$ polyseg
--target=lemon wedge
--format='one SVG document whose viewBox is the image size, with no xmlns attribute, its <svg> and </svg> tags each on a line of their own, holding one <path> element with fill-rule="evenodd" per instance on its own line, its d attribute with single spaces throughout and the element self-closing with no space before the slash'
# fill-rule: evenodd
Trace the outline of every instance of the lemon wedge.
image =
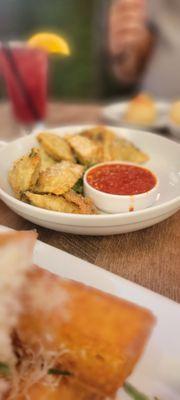
<svg viewBox="0 0 180 400">
<path fill-rule="evenodd" d="M 70 49 L 68 44 L 66 40 L 62 37 L 54 33 L 42 32 L 43 33 L 38 33 L 34 35 L 29 39 L 27 43 L 31 46 L 35 47 L 39 47 L 50 53 L 54 53 L 61 54 L 66 56 L 70 55 Z"/>
</svg>

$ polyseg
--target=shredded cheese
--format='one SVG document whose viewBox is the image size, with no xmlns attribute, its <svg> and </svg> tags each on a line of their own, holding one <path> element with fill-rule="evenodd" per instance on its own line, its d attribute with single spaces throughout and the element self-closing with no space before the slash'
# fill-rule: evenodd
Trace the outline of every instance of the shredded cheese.
<svg viewBox="0 0 180 400">
<path fill-rule="evenodd" d="M 13 378 L 13 385 L 12 383 L 13 390 L 9 396 L 8 400 L 16 400 L 16 397 L 21 395 L 27 400 L 28 400 L 28 393 L 30 388 L 42 380 L 44 385 L 50 385 L 53 387 L 57 387 L 60 383 L 62 376 L 58 376 L 48 375 L 48 370 L 60 363 L 60 357 L 69 352 L 69 351 L 62 346 L 58 351 L 48 351 L 39 345 L 39 349 L 33 352 L 30 348 L 25 348 L 25 352 L 26 356 L 21 358 L 18 368 L 14 369 Z"/>
</svg>

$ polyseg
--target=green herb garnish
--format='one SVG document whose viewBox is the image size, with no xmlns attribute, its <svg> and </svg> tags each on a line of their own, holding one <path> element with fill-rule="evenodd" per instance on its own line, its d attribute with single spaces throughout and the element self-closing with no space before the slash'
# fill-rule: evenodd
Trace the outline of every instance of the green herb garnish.
<svg viewBox="0 0 180 400">
<path fill-rule="evenodd" d="M 0 375 L 7 375 L 5 376 L 10 375 L 10 369 L 8 365 L 8 364 L 1 362 L 0 363 Z"/>
<path fill-rule="evenodd" d="M 123 387 L 124 387 L 124 389 L 129 396 L 134 400 L 150 400 L 149 397 L 148 397 L 142 393 L 138 391 L 135 387 L 133 387 L 130 383 L 126 382 Z"/>
<path fill-rule="evenodd" d="M 76 183 L 72 189 L 73 190 L 77 193 L 79 194 L 83 194 L 83 178 L 80 178 Z"/>
<path fill-rule="evenodd" d="M 48 370 L 48 374 L 57 375 L 69 376 L 73 375 L 68 371 L 64 370 L 61 370 L 57 368 L 53 368 Z"/>
<path fill-rule="evenodd" d="M 73 190 L 77 193 L 83 195 L 84 193 L 83 178 L 82 176 L 76 183 L 73 187 L 72 190 Z M 98 163 L 95 163 L 84 167 L 84 171 L 83 175 L 84 177 L 85 172 L 91 167 L 96 165 Z"/>
</svg>

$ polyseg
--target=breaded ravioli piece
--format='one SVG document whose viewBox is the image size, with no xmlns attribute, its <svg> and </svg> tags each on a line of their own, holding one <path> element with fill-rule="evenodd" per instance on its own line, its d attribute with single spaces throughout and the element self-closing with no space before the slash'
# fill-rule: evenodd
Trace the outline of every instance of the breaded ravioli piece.
<svg viewBox="0 0 180 400">
<path fill-rule="evenodd" d="M 70 161 L 74 161 L 74 158 L 73 153 L 70 146 L 65 139 L 55 134 L 52 134 L 47 132 L 43 132 L 39 134 L 37 138 L 39 142 L 43 147 L 47 154 L 55 160 L 58 161 L 65 160 Z"/>
<path fill-rule="evenodd" d="M 38 184 L 36 185 L 35 192 L 40 193 L 47 193 L 53 194 L 60 195 L 69 191 L 82 176 L 83 175 L 84 167 L 81 165 L 77 164 L 67 161 L 62 161 L 61 163 L 57 163 L 40 174 L 39 177 Z"/>
<path fill-rule="evenodd" d="M 98 126 L 93 128 L 92 128 L 88 130 L 81 132 L 81 135 L 90 139 L 96 141 L 102 142 L 106 140 L 112 140 L 116 137 L 114 132 L 108 128 L 107 128 L 103 126 Z"/>
<path fill-rule="evenodd" d="M 148 155 L 140 150 L 139 148 L 135 147 L 133 143 L 123 138 L 118 138 L 113 142 L 111 152 L 112 150 L 112 160 L 117 160 L 128 161 L 140 164 L 148 161 L 149 159 Z"/>
<path fill-rule="evenodd" d="M 43 208 L 48 210 L 61 212 L 68 213 L 80 213 L 80 207 L 79 207 L 74 203 L 70 201 L 68 201 L 62 196 L 58 196 L 51 194 L 38 194 L 27 191 L 24 195 L 24 200 L 28 201 L 33 205 L 37 207 Z"/>
<path fill-rule="evenodd" d="M 99 162 L 110 161 L 112 160 L 112 144 L 116 138 L 114 132 L 110 130 L 103 126 L 99 126 L 83 132 L 80 134 L 90 139 L 99 146 Z"/>
<path fill-rule="evenodd" d="M 90 198 L 84 197 L 80 194 L 77 194 L 75 191 L 71 190 L 68 192 L 67 192 L 63 195 L 66 200 L 70 202 L 79 207 L 79 213 L 84 214 L 97 214 L 97 210 L 92 201 Z"/>
<path fill-rule="evenodd" d="M 42 146 L 40 146 L 39 150 L 40 154 L 41 162 L 40 172 L 44 171 L 48 168 L 55 164 L 57 162 L 47 154 Z"/>
<path fill-rule="evenodd" d="M 24 156 L 15 162 L 12 168 L 9 173 L 9 182 L 16 196 L 16 197 L 20 198 L 22 193 L 28 190 L 32 190 L 35 186 L 39 176 L 41 161 L 39 150 L 38 148 L 33 148 L 29 154 Z"/>
<path fill-rule="evenodd" d="M 137 163 L 142 163 L 147 162 L 149 158 L 147 154 L 146 154 L 136 147 L 135 147 L 133 143 L 123 138 L 119 138 L 114 132 L 107 128 L 102 126 L 99 126 L 83 132 L 80 134 L 92 140 L 97 143 L 102 147 L 100 151 L 101 155 L 100 157 L 102 162 L 120 160 L 125 161 L 129 161 Z"/>
<path fill-rule="evenodd" d="M 70 145 L 75 153 L 78 160 L 84 165 L 89 165 L 94 164 L 94 163 L 99 161 L 99 146 L 91 140 L 89 138 L 81 136 L 82 135 L 76 135 L 72 136 L 66 136 L 67 141 Z"/>
<path fill-rule="evenodd" d="M 80 195 L 71 190 L 63 195 L 64 196 L 59 196 L 51 194 L 39 194 L 27 191 L 24 194 L 22 199 L 37 207 L 43 208 L 48 210 L 62 212 L 66 213 L 85 214 L 96 214 L 97 211 L 91 200 Z"/>
</svg>

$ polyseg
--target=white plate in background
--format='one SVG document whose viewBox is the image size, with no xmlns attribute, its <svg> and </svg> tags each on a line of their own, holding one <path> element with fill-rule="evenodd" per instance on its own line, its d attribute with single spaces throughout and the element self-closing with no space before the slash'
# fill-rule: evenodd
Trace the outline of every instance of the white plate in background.
<svg viewBox="0 0 180 400">
<path fill-rule="evenodd" d="M 124 121 L 123 122 L 123 117 L 127 108 L 128 108 L 129 102 L 127 101 L 121 101 L 123 102 L 118 102 L 110 104 L 104 107 L 102 111 L 103 115 L 103 116 L 106 120 L 107 121 L 113 123 L 118 126 L 125 126 L 131 128 L 137 129 L 148 130 L 162 129 L 168 126 L 168 113 L 170 105 L 170 103 L 169 102 L 161 101 L 156 101 L 157 117 L 157 119 L 152 124 L 144 126 L 139 125 L 129 124 Z"/>
<path fill-rule="evenodd" d="M 59 231 L 87 235 L 108 235 L 136 231 L 153 225 L 164 220 L 175 213 L 180 207 L 180 144 L 149 132 L 115 127 L 108 127 L 113 130 L 118 136 L 121 136 L 131 141 L 150 156 L 150 160 L 144 165 L 153 170 L 159 179 L 159 193 L 156 202 L 150 207 L 144 210 L 125 213 L 113 214 L 87 215 L 69 214 L 42 209 L 33 206 L 16 199 L 13 194 L 8 181 L 8 173 L 14 161 L 29 151 L 32 147 L 37 146 L 36 136 L 38 133 L 37 131 L 28 136 L 20 138 L 3 146 L 0 151 L 0 197 L 14 212 L 28 220 L 38 225 Z M 52 129 L 48 129 L 48 132 L 57 133 L 61 136 L 71 133 L 78 133 L 85 129 L 88 129 L 93 126 L 85 125 L 75 126 L 77 125 Z"/>
<path fill-rule="evenodd" d="M 132 383 L 137 388 L 149 396 L 156 396 L 160 400 L 180 400 L 180 305 L 164 297 L 111 273 L 92 264 L 86 262 L 65 252 L 39 241 L 37 241 L 34 253 L 34 263 L 56 274 L 66 278 L 75 280 L 109 293 L 116 296 L 124 298 L 151 310 L 157 318 L 157 323 L 143 356 L 128 381 Z M 121 389 L 117 400 L 130 400 Z M 0 226 L 0 232 L 8 229 Z"/>
</svg>

